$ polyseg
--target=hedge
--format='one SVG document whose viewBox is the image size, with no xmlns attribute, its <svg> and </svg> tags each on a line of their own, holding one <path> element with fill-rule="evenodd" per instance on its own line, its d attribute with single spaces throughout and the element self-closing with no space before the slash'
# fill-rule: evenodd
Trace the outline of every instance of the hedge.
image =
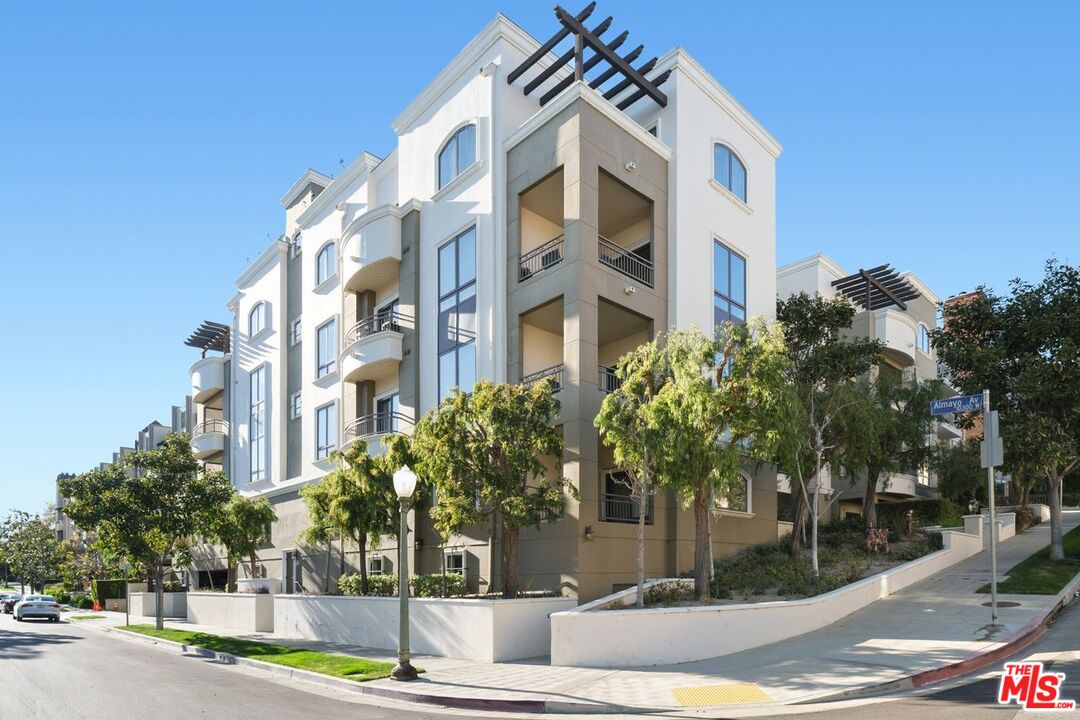
<svg viewBox="0 0 1080 720">
<path fill-rule="evenodd" d="M 962 517 L 958 508 L 952 501 L 942 498 L 932 498 L 930 499 L 920 499 L 898 502 L 878 502 L 876 512 L 879 527 L 901 532 L 905 529 L 908 510 L 913 511 L 913 527 L 920 527 L 936 525 L 951 526 L 962 522 Z"/>
<path fill-rule="evenodd" d="M 109 599 L 126 599 L 126 581 L 122 579 L 115 579 L 113 580 L 92 580 L 91 589 L 93 600 L 99 603 Z"/>
<path fill-rule="evenodd" d="M 410 579 L 413 597 L 441 597 L 444 580 L 442 573 L 416 575 Z M 398 576 L 394 574 L 368 575 L 368 596 L 385 597 L 397 596 Z M 338 589 L 344 595 L 357 596 L 361 595 L 361 579 L 359 574 L 347 574 L 338 579 Z M 466 595 L 466 585 L 464 576 L 454 573 L 446 573 L 445 580 L 448 598 Z"/>
</svg>

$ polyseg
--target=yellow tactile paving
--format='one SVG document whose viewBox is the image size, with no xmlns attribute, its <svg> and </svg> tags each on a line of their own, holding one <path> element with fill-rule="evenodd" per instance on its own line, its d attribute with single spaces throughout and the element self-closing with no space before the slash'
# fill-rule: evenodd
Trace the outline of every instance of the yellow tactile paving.
<svg viewBox="0 0 1080 720">
<path fill-rule="evenodd" d="M 771 698 L 756 684 L 728 684 L 691 687 L 672 688 L 671 692 L 679 704 L 684 707 L 771 702 Z"/>
</svg>

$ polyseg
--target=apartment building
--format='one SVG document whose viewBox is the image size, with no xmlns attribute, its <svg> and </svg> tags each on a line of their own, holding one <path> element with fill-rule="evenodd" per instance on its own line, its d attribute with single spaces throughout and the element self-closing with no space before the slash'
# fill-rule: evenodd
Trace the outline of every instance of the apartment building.
<svg viewBox="0 0 1080 720">
<path fill-rule="evenodd" d="M 825 254 L 820 253 L 777 268 L 777 292 L 781 299 L 798 293 L 819 294 L 824 297 L 846 297 L 857 308 L 850 332 L 857 336 L 877 339 L 883 343 L 883 357 L 878 372 L 895 371 L 914 381 L 939 380 L 938 361 L 930 340 L 930 333 L 936 327 L 941 300 L 913 271 L 897 272 L 889 265 L 880 265 L 850 274 Z M 879 481 L 878 501 L 885 502 L 932 496 L 937 482 L 933 472 L 926 468 L 913 468 L 906 472 L 891 474 Z M 847 480 L 834 482 L 830 477 L 823 477 L 823 487 L 833 486 L 841 493 L 837 505 L 839 514 L 861 514 L 866 487 L 865 479 L 852 486 Z M 934 443 L 952 443 L 962 435 L 949 416 L 935 419 L 933 437 L 928 439 Z M 791 491 L 782 477 L 780 491 L 785 494 Z"/>
<path fill-rule="evenodd" d="M 636 521 L 646 513 L 647 575 L 670 576 L 693 567 L 694 518 L 673 496 L 660 495 L 644 509 L 629 498 L 593 424 L 605 393 L 617 382 L 611 369 L 624 352 L 672 326 L 712 329 L 719 321 L 775 314 L 775 164 L 781 145 L 681 47 L 634 68 L 637 50 L 609 60 L 626 36 L 598 38 L 612 23 L 587 20 L 588 9 L 574 18 L 559 9 L 551 41 L 538 41 L 501 14 L 491 21 L 391 122 L 397 143 L 384 158 L 365 152 L 334 178 L 308 169 L 283 194 L 284 232 L 238 277 L 229 324 L 204 323 L 188 342 L 204 354 L 191 368 L 195 452 L 203 461 L 222 466 L 241 493 L 269 498 L 278 513 L 270 544 L 259 552 L 266 576 L 281 578 L 284 592 L 322 589 L 327 561 L 325 548 L 309 548 L 299 539 L 308 517 L 298 490 L 332 470 L 331 452 L 358 441 L 377 453 L 387 433 L 406 432 L 455 387 L 470 388 L 477 378 L 515 383 L 555 377 L 565 446 L 562 468 L 581 494 L 557 521 L 520 535 L 520 575 L 525 586 L 593 598 L 634 581 Z M 460 571 L 473 591 L 499 586 L 498 537 L 482 526 L 442 543 L 426 516 L 413 517 L 408 551 L 414 572 Z M 715 554 L 776 538 L 776 471 L 747 465 L 742 491 L 716 501 Z M 371 572 L 393 572 L 397 549 L 389 538 L 372 553 Z M 224 566 L 210 553 L 198 561 L 204 573 Z M 560 54 L 559 43 L 577 39 L 577 48 Z"/>
</svg>

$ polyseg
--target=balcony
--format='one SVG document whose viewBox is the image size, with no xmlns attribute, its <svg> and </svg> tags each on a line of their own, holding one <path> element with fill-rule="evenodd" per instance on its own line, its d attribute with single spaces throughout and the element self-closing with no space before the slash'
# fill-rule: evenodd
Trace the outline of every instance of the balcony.
<svg viewBox="0 0 1080 720">
<path fill-rule="evenodd" d="M 377 439 L 384 435 L 401 432 L 413 426 L 413 419 L 405 413 L 399 412 L 383 412 L 365 415 L 357 418 L 346 425 L 343 432 L 343 445 L 347 445 L 357 440 L 369 440 Z"/>
<path fill-rule="evenodd" d="M 192 449 L 196 458 L 202 461 L 223 453 L 227 441 L 228 431 L 228 423 L 221 419 L 210 419 L 198 424 L 192 429 Z"/>
<path fill-rule="evenodd" d="M 204 403 L 218 393 L 222 392 L 225 387 L 225 370 L 227 359 L 222 356 L 210 356 L 201 359 L 192 365 L 189 371 L 192 388 L 192 398 L 195 403 Z"/>
<path fill-rule="evenodd" d="M 524 387 L 531 387 L 537 383 L 547 378 L 553 378 L 553 392 L 559 392 L 562 388 L 564 376 L 564 364 L 559 364 L 532 373 L 523 377 L 521 383 Z"/>
<path fill-rule="evenodd" d="M 355 291 L 384 285 L 397 279 L 401 256 L 401 208 L 394 206 L 381 206 L 359 216 L 349 223 L 342 234 L 342 273 L 346 290 Z"/>
<path fill-rule="evenodd" d="M 411 325 L 412 318 L 397 312 L 374 314 L 359 322 L 347 331 L 344 338 L 345 349 L 341 355 L 340 362 L 344 379 L 350 382 L 360 382 L 379 379 L 396 371 L 402 359 L 403 326 Z"/>
<path fill-rule="evenodd" d="M 939 440 L 953 440 L 962 439 L 963 435 L 962 431 L 952 422 L 952 416 L 946 416 L 937 420 L 936 427 L 936 433 Z"/>
<path fill-rule="evenodd" d="M 560 263 L 564 256 L 564 236 L 560 235 L 538 247 L 521 256 L 519 271 L 519 282 L 526 280 L 538 273 Z"/>
<path fill-rule="evenodd" d="M 905 366 L 915 364 L 915 353 L 918 331 L 916 322 L 900 311 L 890 309 L 875 311 L 874 318 L 875 337 L 883 343 L 885 353 Z"/>
<path fill-rule="evenodd" d="M 600 500 L 600 520 L 605 522 L 638 524 L 640 514 L 640 507 L 638 502 L 625 495 L 610 493 L 603 493 Z M 651 496 L 646 504 L 645 524 L 653 524 L 653 504 Z"/>
<path fill-rule="evenodd" d="M 604 365 L 599 365 L 599 371 L 598 382 L 600 391 L 604 393 L 610 393 L 618 390 L 621 386 L 621 381 L 617 376 L 615 367 Z"/>
<path fill-rule="evenodd" d="M 627 250 L 617 245 L 606 238 L 598 236 L 598 259 L 600 263 L 615 270 L 620 273 L 649 287 L 654 287 L 654 268 L 652 262 L 636 252 Z"/>
</svg>

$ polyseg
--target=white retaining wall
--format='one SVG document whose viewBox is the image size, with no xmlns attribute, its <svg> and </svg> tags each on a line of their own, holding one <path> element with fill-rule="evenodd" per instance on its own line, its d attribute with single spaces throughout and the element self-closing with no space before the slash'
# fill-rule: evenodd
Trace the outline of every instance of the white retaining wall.
<svg viewBox="0 0 1080 720">
<path fill-rule="evenodd" d="M 546 655 L 551 647 L 551 629 L 549 614 L 577 607 L 577 598 L 523 598 L 514 600 L 417 598 L 410 599 L 410 644 L 412 652 L 467 659 L 482 662 L 500 662 Z M 286 638 L 306 639 L 392 650 L 398 647 L 399 599 L 395 597 L 372 597 L 277 595 L 274 599 L 274 633 Z"/>
<path fill-rule="evenodd" d="M 130 592 L 131 606 L 130 614 L 134 616 L 149 617 L 156 617 L 156 594 L 152 592 Z M 180 592 L 163 593 L 163 616 L 167 618 L 186 618 L 187 613 L 186 608 L 187 593 Z"/>
<path fill-rule="evenodd" d="M 274 596 L 267 594 L 240 593 L 190 592 L 187 595 L 187 606 L 186 613 L 188 622 L 233 629 L 249 632 L 272 632 L 274 628 Z"/>
<path fill-rule="evenodd" d="M 626 667 L 680 663 L 720 656 L 787 639 L 827 626 L 874 602 L 940 571 L 982 550 L 981 522 L 975 534 L 949 530 L 942 531 L 944 549 L 825 594 L 800 600 L 749 604 L 641 609 L 601 610 L 596 608 L 626 600 L 622 597 L 628 590 L 569 611 L 556 613 L 551 618 L 551 665 L 595 667 Z"/>
</svg>

